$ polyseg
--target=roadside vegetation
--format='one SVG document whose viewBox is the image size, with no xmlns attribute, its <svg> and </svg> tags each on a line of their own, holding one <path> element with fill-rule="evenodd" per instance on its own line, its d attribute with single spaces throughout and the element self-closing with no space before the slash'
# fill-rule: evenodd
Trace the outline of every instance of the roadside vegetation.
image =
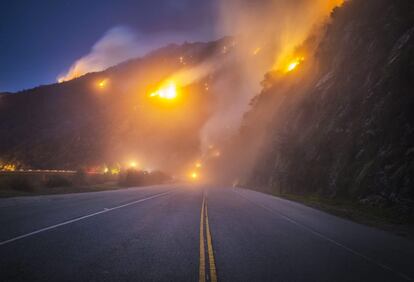
<svg viewBox="0 0 414 282">
<path fill-rule="evenodd" d="M 399 206 L 393 205 L 381 205 L 369 204 L 349 199 L 329 198 L 318 195 L 301 195 L 270 192 L 270 194 L 306 205 L 326 212 L 340 217 L 354 221 L 359 223 L 389 231 L 397 235 L 405 237 L 414 241 L 414 217 L 409 213 L 403 210 Z"/>
<path fill-rule="evenodd" d="M 171 177 L 164 173 L 157 171 L 149 173 L 145 171 L 129 170 L 123 173 L 114 175 L 110 174 L 89 174 L 82 170 L 72 174 L 23 173 L 4 173 L 0 174 L 0 197 L 27 196 L 35 195 L 58 194 L 88 192 L 119 189 L 128 187 L 139 186 L 153 185 L 166 183 L 171 181 Z"/>
</svg>

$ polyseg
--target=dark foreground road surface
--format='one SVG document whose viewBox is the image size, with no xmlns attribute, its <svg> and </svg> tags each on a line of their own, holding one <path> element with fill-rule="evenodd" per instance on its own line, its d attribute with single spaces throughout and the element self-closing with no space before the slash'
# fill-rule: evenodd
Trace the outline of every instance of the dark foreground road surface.
<svg viewBox="0 0 414 282">
<path fill-rule="evenodd" d="M 414 243 L 381 231 L 344 220 L 296 203 L 247 190 L 228 188 L 205 188 L 186 186 L 155 186 L 93 193 L 2 199 L 0 203 L 0 281 L 214 281 L 408 281 L 414 279 Z"/>
</svg>

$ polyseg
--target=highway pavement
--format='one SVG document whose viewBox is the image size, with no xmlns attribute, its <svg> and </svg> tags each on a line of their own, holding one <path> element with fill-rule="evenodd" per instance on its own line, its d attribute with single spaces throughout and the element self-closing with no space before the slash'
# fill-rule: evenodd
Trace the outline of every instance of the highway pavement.
<svg viewBox="0 0 414 282">
<path fill-rule="evenodd" d="M 0 281 L 412 281 L 414 277 L 414 246 L 413 242 L 377 229 L 357 224 L 293 202 L 253 191 L 237 188 L 182 185 L 161 185 L 100 192 L 0 199 Z"/>
</svg>

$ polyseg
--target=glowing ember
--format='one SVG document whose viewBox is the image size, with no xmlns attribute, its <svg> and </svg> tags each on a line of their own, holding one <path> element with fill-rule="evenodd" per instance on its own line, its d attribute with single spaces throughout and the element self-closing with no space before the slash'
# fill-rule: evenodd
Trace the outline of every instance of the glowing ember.
<svg viewBox="0 0 414 282">
<path fill-rule="evenodd" d="M 151 97 L 159 97 L 157 98 L 172 100 L 176 98 L 177 96 L 177 88 L 175 83 L 173 82 L 169 82 L 166 87 L 163 87 L 158 90 L 154 92 L 149 95 Z"/>
<path fill-rule="evenodd" d="M 190 174 L 190 178 L 193 180 L 195 180 L 199 178 L 199 176 L 197 172 L 193 172 Z"/>
<path fill-rule="evenodd" d="M 16 165 L 12 164 L 5 164 L 1 170 L 4 171 L 8 171 L 12 172 L 16 170 Z"/>
<path fill-rule="evenodd" d="M 286 67 L 286 72 L 291 72 L 297 68 L 304 60 L 304 58 L 302 57 L 298 57 L 296 58 L 288 64 L 287 69 Z"/>
<path fill-rule="evenodd" d="M 106 87 L 108 84 L 108 79 L 104 79 L 99 81 L 98 82 L 97 84 L 98 88 L 102 89 L 106 88 Z"/>
<path fill-rule="evenodd" d="M 256 48 L 253 52 L 253 56 L 254 54 L 255 56 L 260 53 L 261 49 L 261 47 Z"/>
</svg>

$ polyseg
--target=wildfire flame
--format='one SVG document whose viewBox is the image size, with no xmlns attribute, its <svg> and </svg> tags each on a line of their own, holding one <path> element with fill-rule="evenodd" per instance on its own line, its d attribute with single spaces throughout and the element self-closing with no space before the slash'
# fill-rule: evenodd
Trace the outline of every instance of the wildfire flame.
<svg viewBox="0 0 414 282">
<path fill-rule="evenodd" d="M 98 88 L 103 89 L 105 89 L 108 84 L 109 80 L 108 82 L 108 79 L 104 79 L 97 82 L 97 84 Z"/>
<path fill-rule="evenodd" d="M 305 60 L 304 57 L 298 57 L 296 58 L 289 63 L 286 68 L 286 72 L 292 72 L 294 70 Z"/>
<path fill-rule="evenodd" d="M 193 180 L 197 180 L 199 178 L 199 174 L 197 172 L 193 171 L 192 173 L 191 171 L 190 178 Z"/>
<path fill-rule="evenodd" d="M 16 165 L 12 164 L 5 164 L 2 168 L 1 170 L 3 171 L 7 171 L 12 172 L 16 170 Z"/>
<path fill-rule="evenodd" d="M 165 86 L 166 87 L 161 87 L 161 88 L 154 92 L 149 95 L 151 97 L 157 97 L 163 99 L 172 100 L 176 98 L 177 98 L 177 88 L 176 84 L 172 81 Z"/>
</svg>

